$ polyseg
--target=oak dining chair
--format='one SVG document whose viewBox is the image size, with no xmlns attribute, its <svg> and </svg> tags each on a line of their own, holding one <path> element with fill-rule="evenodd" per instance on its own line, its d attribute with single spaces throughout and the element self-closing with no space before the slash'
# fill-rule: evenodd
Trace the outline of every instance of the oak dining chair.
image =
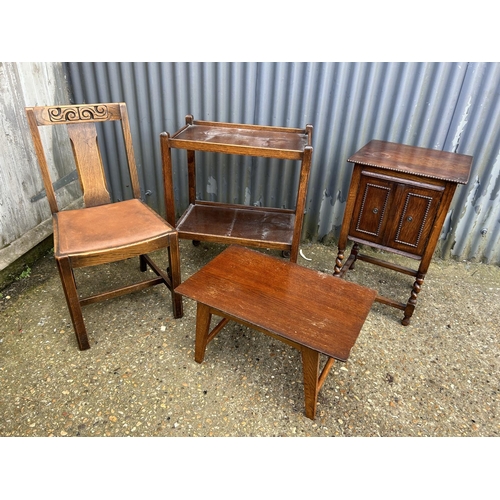
<svg viewBox="0 0 500 500">
<path fill-rule="evenodd" d="M 182 297 L 173 290 L 181 281 L 178 235 L 176 230 L 142 200 L 126 103 L 100 103 L 71 105 L 26 107 L 26 113 L 53 220 L 54 254 L 77 340 L 79 349 L 84 350 L 90 347 L 89 340 L 82 312 L 83 306 L 162 284 L 170 290 L 174 318 L 180 318 L 183 314 Z M 60 210 L 53 183 L 55 167 L 49 169 L 47 145 L 42 139 L 41 128 L 54 125 L 66 126 L 68 138 L 70 142 L 83 195 L 84 208 Z M 100 122 L 115 121 L 121 129 L 128 168 L 132 197 L 122 201 L 113 201 L 109 190 L 103 163 L 103 155 L 97 139 L 101 125 L 95 126 Z M 144 272 L 150 267 L 155 277 L 140 280 L 129 278 L 134 283 L 101 292 L 87 294 L 83 298 L 77 290 L 74 269 L 111 263 L 139 256 L 139 269 Z M 157 265 L 148 254 L 165 248 L 168 255 L 168 268 L 164 269 Z M 118 165 L 107 165 L 111 169 Z"/>
</svg>

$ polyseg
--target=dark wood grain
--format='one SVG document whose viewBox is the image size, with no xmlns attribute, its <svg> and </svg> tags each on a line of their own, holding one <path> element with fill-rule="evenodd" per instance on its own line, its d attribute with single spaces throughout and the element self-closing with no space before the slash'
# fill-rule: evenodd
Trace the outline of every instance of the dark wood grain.
<svg viewBox="0 0 500 500">
<path fill-rule="evenodd" d="M 346 361 L 365 321 L 376 295 L 375 291 L 337 279 L 330 275 L 304 268 L 292 262 L 286 262 L 250 249 L 232 245 L 176 288 L 177 292 L 197 301 L 195 360 L 199 363 L 203 362 L 208 343 L 219 333 L 229 320 L 251 327 L 284 342 L 301 351 L 302 358 L 305 404 L 305 413 L 308 418 L 315 419 L 318 394 L 335 360 Z M 210 331 L 212 315 L 221 316 L 222 320 Z M 320 354 L 327 355 L 327 360 L 320 374 Z"/>
<path fill-rule="evenodd" d="M 466 185 L 469 179 L 472 158 L 471 156 L 425 148 L 378 140 L 372 140 L 348 159 L 349 162 L 413 174 L 417 173 L 424 177 L 435 178 Z"/>
<path fill-rule="evenodd" d="M 170 142 L 172 147 L 193 150 L 200 150 L 220 153 L 293 159 L 301 159 L 304 148 L 310 144 L 310 138 L 304 129 L 237 124 L 218 122 L 193 121 L 189 126 L 183 128 L 172 136 Z"/>
<path fill-rule="evenodd" d="M 297 262 L 312 158 L 312 126 L 308 125 L 303 129 L 203 121 L 195 121 L 192 115 L 186 115 L 186 125 L 171 136 L 165 132 L 161 133 L 163 168 L 166 176 L 165 189 L 167 199 L 174 199 L 172 172 L 171 148 L 187 149 L 188 192 L 189 206 L 185 209 L 176 225 L 180 238 L 188 238 L 194 241 L 208 241 L 228 244 L 235 243 L 252 247 L 261 248 L 267 243 L 271 248 L 290 252 L 290 261 Z M 220 204 L 213 203 L 211 208 L 208 203 L 196 199 L 196 151 L 253 156 L 269 157 L 286 160 L 298 160 L 300 164 L 300 174 L 294 210 L 272 207 L 262 207 L 260 214 L 252 209 L 256 208 L 242 205 L 225 204 L 225 211 Z M 169 222 L 174 223 L 170 215 Z"/>
<path fill-rule="evenodd" d="M 282 210 L 271 210 L 259 207 L 249 207 L 210 203 L 200 203 L 189 206 L 181 219 L 177 223 L 177 229 L 181 238 L 198 239 L 226 244 L 237 242 L 242 245 L 250 245 L 262 248 L 289 249 L 292 243 L 294 229 L 295 215 L 292 211 L 286 212 Z"/>
<path fill-rule="evenodd" d="M 163 283 L 170 289 L 174 317 L 183 317 L 182 297 L 173 290 L 181 282 L 178 236 L 175 228 L 162 218 L 142 201 L 129 121 L 125 103 L 99 103 L 95 104 L 56 106 L 43 106 L 26 108 L 27 117 L 50 208 L 53 215 L 54 253 L 79 348 L 83 350 L 90 347 L 81 307 L 86 305 L 145 289 Z M 74 210 L 59 210 L 39 128 L 48 126 L 66 126 L 83 194 L 85 208 Z M 95 122 L 120 121 L 124 141 L 124 150 L 128 163 L 133 199 L 112 203 L 106 182 Z M 140 270 L 145 271 L 149 267 L 157 277 L 82 298 L 78 293 L 73 270 L 80 267 L 93 266 L 127 259 L 133 257 L 139 257 Z M 147 254 L 163 248 L 168 253 L 169 270 L 162 270 Z M 174 209 L 173 203 L 166 200 L 167 217 L 173 218 Z"/>
<path fill-rule="evenodd" d="M 403 325 L 408 325 L 412 315 L 435 249 L 457 185 L 466 183 L 469 179 L 472 162 L 471 156 L 434 150 L 382 141 L 372 140 L 348 159 L 355 163 L 338 244 L 338 251 L 334 273 L 336 277 L 343 277 L 355 264 L 358 259 L 416 277 L 407 304 L 379 295 L 376 301 L 404 310 Z M 420 261 L 418 269 L 412 269 L 395 264 L 384 263 L 381 259 L 370 258 L 358 252 L 360 243 Z M 348 240 L 354 242 L 350 255 L 344 265 L 343 260 Z"/>
<path fill-rule="evenodd" d="M 177 292 L 246 322 L 313 349 L 342 361 L 347 359 L 368 314 L 377 292 L 336 278 L 328 274 L 315 271 L 265 255 L 257 251 L 233 245 L 229 247 L 196 273 L 176 288 Z"/>
</svg>

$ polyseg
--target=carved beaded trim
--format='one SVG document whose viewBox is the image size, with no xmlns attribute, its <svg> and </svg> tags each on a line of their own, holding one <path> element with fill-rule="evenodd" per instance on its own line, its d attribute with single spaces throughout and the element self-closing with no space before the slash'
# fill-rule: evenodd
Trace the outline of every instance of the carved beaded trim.
<svg viewBox="0 0 500 500">
<path fill-rule="evenodd" d="M 64 122 L 70 122 L 90 120 L 104 120 L 108 118 L 108 108 L 104 105 L 96 105 L 94 106 L 85 106 L 63 107 L 52 107 L 48 109 L 48 113 L 50 121 L 59 123 Z"/>
<path fill-rule="evenodd" d="M 348 159 L 347 161 L 358 164 L 378 168 L 382 168 L 386 170 L 404 173 L 408 173 L 406 169 L 390 167 L 386 166 L 382 167 L 378 164 L 372 163 L 366 161 L 362 161 L 356 160 L 355 161 Z M 454 183 L 463 184 L 467 184 L 467 180 L 465 181 L 457 179 L 440 176 L 432 175 L 428 173 L 422 173 L 418 175 L 420 175 L 423 177 L 439 180 L 442 180 Z"/>
<path fill-rule="evenodd" d="M 359 216 L 357 222 L 356 231 L 375 236 L 378 236 L 383 219 L 385 214 L 385 210 L 387 202 L 389 196 L 390 188 L 384 186 L 368 183 L 366 185 L 362 203 Z M 360 228 L 361 219 L 363 214 L 364 208 L 365 203 L 368 192 L 369 187 L 379 188 L 380 189 L 384 189 L 387 191 L 386 196 L 382 210 L 378 226 L 376 232 L 372 232 L 361 229 Z"/>
<path fill-rule="evenodd" d="M 407 196 L 403 212 L 401 217 L 396 236 L 395 241 L 399 243 L 407 245 L 413 247 L 417 247 L 422 234 L 432 201 L 431 197 L 421 195 L 413 193 L 409 193 Z M 427 207 L 424 215 L 416 242 L 415 244 L 403 241 L 399 239 L 400 234 L 405 217 L 409 201 L 411 196 L 412 196 L 428 200 L 427 201 Z"/>
</svg>

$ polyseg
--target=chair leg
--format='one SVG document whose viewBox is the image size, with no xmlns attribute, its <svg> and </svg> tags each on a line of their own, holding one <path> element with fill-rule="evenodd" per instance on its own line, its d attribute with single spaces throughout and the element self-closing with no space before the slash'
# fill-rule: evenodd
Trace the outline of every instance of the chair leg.
<svg viewBox="0 0 500 500">
<path fill-rule="evenodd" d="M 303 347 L 302 350 L 303 375 L 304 383 L 305 405 L 305 413 L 307 417 L 313 420 L 315 419 L 317 403 L 318 392 L 319 364 L 320 356 L 319 352 L 316 351 L 307 347 Z"/>
<path fill-rule="evenodd" d="M 183 309 L 182 296 L 175 292 L 175 288 L 180 285 L 181 281 L 180 260 L 179 246 L 177 234 L 176 234 L 170 238 L 170 244 L 168 248 L 168 256 L 172 289 L 171 290 L 173 310 L 174 318 L 181 318 L 183 315 Z"/>
<path fill-rule="evenodd" d="M 80 350 L 85 350 L 90 348 L 90 346 L 83 318 L 80 302 L 78 296 L 74 275 L 69 258 L 65 257 L 66 258 L 56 258 L 56 260 L 66 300 L 72 321 L 78 344 Z"/>
<path fill-rule="evenodd" d="M 141 272 L 145 272 L 147 269 L 147 262 L 144 256 L 142 255 L 139 256 L 140 262 L 140 270 Z"/>
</svg>

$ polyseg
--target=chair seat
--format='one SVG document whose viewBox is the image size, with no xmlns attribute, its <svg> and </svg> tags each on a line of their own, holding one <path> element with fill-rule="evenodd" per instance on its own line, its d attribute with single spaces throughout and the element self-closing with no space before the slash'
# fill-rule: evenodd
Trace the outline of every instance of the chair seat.
<svg viewBox="0 0 500 500">
<path fill-rule="evenodd" d="M 72 256 L 89 253 L 94 254 L 107 251 L 111 248 L 125 248 L 168 235 L 176 231 L 165 220 L 137 198 L 125 201 L 104 205 L 75 210 L 62 211 L 54 214 L 55 252 L 57 256 Z"/>
</svg>

